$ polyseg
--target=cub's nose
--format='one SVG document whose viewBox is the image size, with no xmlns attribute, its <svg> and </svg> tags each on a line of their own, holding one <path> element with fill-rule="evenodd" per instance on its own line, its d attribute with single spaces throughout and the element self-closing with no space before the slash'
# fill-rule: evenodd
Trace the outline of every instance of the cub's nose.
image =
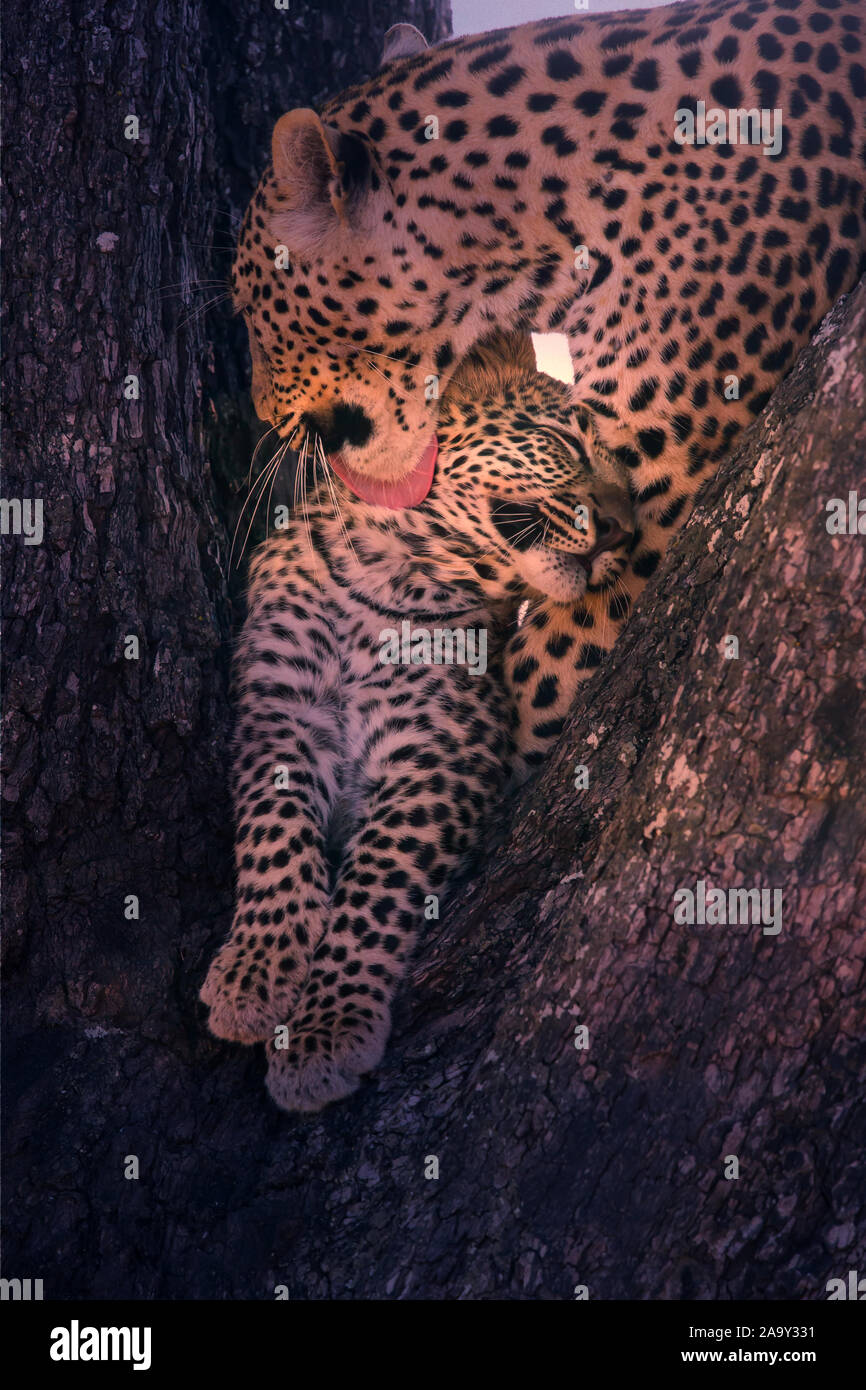
<svg viewBox="0 0 866 1390">
<path fill-rule="evenodd" d="M 616 519 L 610 516 L 600 515 L 597 511 L 594 515 L 596 541 L 593 552 L 600 553 L 617 548 L 631 537 L 632 532 L 624 529 Z"/>
<path fill-rule="evenodd" d="M 594 491 L 595 506 L 593 516 L 596 538 L 594 548 L 594 554 L 615 549 L 628 541 L 634 533 L 635 525 L 631 502 L 626 494 L 615 488 L 599 488 Z"/>
<path fill-rule="evenodd" d="M 306 412 L 301 418 L 306 430 L 318 434 L 326 454 L 337 454 L 346 444 L 362 448 L 373 435 L 373 424 L 361 407 L 339 403 L 329 412 Z"/>
</svg>

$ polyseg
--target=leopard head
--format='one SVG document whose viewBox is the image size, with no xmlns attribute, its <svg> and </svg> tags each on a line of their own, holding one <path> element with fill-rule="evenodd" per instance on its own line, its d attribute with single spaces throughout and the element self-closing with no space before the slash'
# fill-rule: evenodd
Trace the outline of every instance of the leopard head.
<svg viewBox="0 0 866 1390">
<path fill-rule="evenodd" d="M 522 335 L 497 333 L 470 353 L 455 374 L 443 400 L 440 427 L 443 450 L 429 502 L 445 525 L 467 542 L 467 552 L 490 560 L 489 573 L 505 586 L 512 576 L 534 591 L 559 602 L 571 602 L 589 590 L 608 590 L 624 572 L 636 527 L 627 470 L 601 440 L 590 411 L 573 402 L 568 386 L 537 371 L 529 340 Z"/>
<path fill-rule="evenodd" d="M 257 413 L 298 449 L 304 442 L 326 455 L 335 471 L 363 498 L 366 478 L 392 491 L 390 506 L 414 505 L 428 492 L 433 471 L 438 398 L 463 347 L 446 315 L 433 259 L 425 264 L 402 226 L 403 214 L 371 142 L 323 123 L 312 110 L 294 110 L 281 118 L 274 131 L 271 162 L 245 215 L 232 274 L 232 302 L 246 318 L 252 362 L 252 394 Z M 462 337 L 471 343 L 472 327 L 464 326 Z"/>
</svg>

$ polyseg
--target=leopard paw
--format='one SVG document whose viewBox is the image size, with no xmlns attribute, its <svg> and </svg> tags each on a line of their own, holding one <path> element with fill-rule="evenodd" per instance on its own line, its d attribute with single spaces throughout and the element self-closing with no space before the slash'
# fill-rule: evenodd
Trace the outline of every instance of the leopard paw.
<svg viewBox="0 0 866 1390">
<path fill-rule="evenodd" d="M 198 997 L 210 1008 L 209 1029 L 216 1037 L 248 1044 L 273 1038 L 275 1026 L 291 1014 L 299 998 L 303 978 L 299 972 L 291 975 L 295 962 L 283 956 L 276 959 L 265 956 L 257 960 L 247 944 L 231 939 L 214 958 Z"/>
<path fill-rule="evenodd" d="M 374 1069 L 382 1059 L 390 1029 L 390 1020 L 387 1014 L 369 1020 L 356 1015 L 333 1018 L 327 1014 L 318 1020 L 307 1015 L 299 1021 L 291 1020 L 287 1026 L 288 1036 L 274 1038 L 268 1048 L 269 1061 L 267 1083 L 268 1092 L 281 1108 L 290 1111 L 313 1112 L 336 1100 L 342 1099 L 357 1090 L 360 1076 Z"/>
<path fill-rule="evenodd" d="M 292 1061 L 289 1054 L 268 1047 L 269 1059 L 266 1086 L 275 1103 L 282 1109 L 290 1112 L 315 1113 L 330 1103 L 347 1097 L 359 1087 L 358 1076 L 347 1075 L 336 1066 L 331 1058 L 322 1053 L 306 1058 Z"/>
</svg>

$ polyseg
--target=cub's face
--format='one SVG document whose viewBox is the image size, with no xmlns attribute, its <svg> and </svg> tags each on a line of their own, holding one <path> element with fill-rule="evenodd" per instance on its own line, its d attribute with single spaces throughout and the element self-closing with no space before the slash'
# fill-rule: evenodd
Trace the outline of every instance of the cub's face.
<svg viewBox="0 0 866 1390">
<path fill-rule="evenodd" d="M 503 586 L 514 577 L 535 591 L 559 602 L 570 602 L 588 591 L 610 588 L 624 571 L 636 525 L 626 471 L 598 440 L 587 414 L 570 406 L 567 394 L 558 384 L 528 373 L 505 394 L 454 405 L 444 401 L 441 426 L 442 452 L 428 503 L 444 526 L 466 543 L 466 554 L 491 557 Z"/>
<path fill-rule="evenodd" d="M 398 210 L 369 145 L 324 125 L 312 111 L 293 111 L 278 121 L 273 138 L 273 168 L 266 173 L 245 217 L 232 276 L 233 302 L 247 321 L 253 369 L 252 395 L 259 416 L 277 426 L 282 437 L 325 453 L 340 476 L 363 500 L 382 500 L 365 496 L 365 479 L 373 479 L 389 490 L 388 506 L 416 505 L 429 490 L 438 404 L 452 366 L 478 330 L 471 322 L 463 322 L 458 339 L 446 320 L 433 259 L 419 270 L 416 249 L 402 244 Z"/>
</svg>

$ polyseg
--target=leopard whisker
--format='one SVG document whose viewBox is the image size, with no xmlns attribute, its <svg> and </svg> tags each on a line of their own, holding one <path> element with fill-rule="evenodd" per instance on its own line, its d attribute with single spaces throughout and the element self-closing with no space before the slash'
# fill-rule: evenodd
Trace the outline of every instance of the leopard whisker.
<svg viewBox="0 0 866 1390">
<path fill-rule="evenodd" d="M 227 290 L 222 294 L 215 296 L 210 300 L 196 309 L 185 319 L 177 325 L 176 332 L 187 326 L 195 319 L 202 316 L 210 309 L 230 298 L 230 290 Z"/>
<path fill-rule="evenodd" d="M 230 572 L 238 532 L 246 510 L 252 500 L 257 489 L 261 488 L 260 496 L 256 502 L 238 562 L 241 563 L 252 526 L 269 478 L 276 467 L 278 469 L 293 438 L 293 434 L 266 464 L 253 484 L 240 512 L 233 536 L 228 568 Z"/>
<path fill-rule="evenodd" d="M 242 562 L 253 526 L 255 522 L 259 509 L 267 491 L 269 482 L 273 487 L 273 482 L 278 472 L 284 457 L 285 447 L 276 453 L 272 459 L 268 462 L 262 472 L 264 483 L 255 504 L 239 558 L 238 565 Z"/>
<path fill-rule="evenodd" d="M 310 438 L 308 434 L 304 440 L 299 461 L 299 470 L 301 474 L 300 500 L 301 504 L 302 527 L 312 559 L 316 558 L 312 538 L 312 532 L 307 505 L 307 467 L 310 455 Z"/>
<path fill-rule="evenodd" d="M 265 509 L 266 539 L 269 535 L 269 519 L 273 490 L 281 465 L 289 448 L 288 441 L 277 452 L 275 456 L 278 460 L 278 466 L 270 471 L 272 474 L 267 504 Z"/>
<path fill-rule="evenodd" d="M 215 278 L 211 280 L 184 280 L 176 282 L 170 282 L 156 287 L 158 291 L 175 290 L 188 290 L 193 291 L 220 288 L 231 288 L 225 278 Z"/>
<path fill-rule="evenodd" d="M 249 486 L 254 465 L 259 452 L 266 440 L 275 432 L 282 428 L 291 417 L 287 414 L 278 421 L 267 430 L 263 434 L 257 442 L 252 455 L 247 477 L 247 485 Z M 297 427 L 292 433 L 291 438 L 293 439 L 297 433 Z"/>
<path fill-rule="evenodd" d="M 371 356 L 377 356 L 392 361 L 401 366 L 405 369 L 412 370 L 423 364 L 423 357 L 415 364 L 408 362 L 404 359 L 384 352 L 366 347 L 359 347 L 357 350 Z"/>
<path fill-rule="evenodd" d="M 407 402 L 411 399 L 408 395 L 395 385 L 375 363 L 371 361 L 370 365 L 373 371 L 389 384 L 391 388 L 400 399 Z"/>
<path fill-rule="evenodd" d="M 228 569 L 231 570 L 237 535 L 244 517 L 244 513 L 251 502 L 257 489 L 264 488 L 273 460 L 270 460 L 254 483 L 240 511 L 233 535 L 229 556 Z M 255 516 L 255 507 L 244 541 L 238 562 L 239 566 L 243 557 L 243 553 Z"/>
<path fill-rule="evenodd" d="M 331 475 L 331 468 L 324 450 L 320 437 L 316 435 L 316 444 L 322 465 L 322 469 L 330 494 L 333 507 L 340 526 L 343 537 L 348 548 L 352 553 L 356 562 L 359 563 L 358 557 L 348 531 L 340 504 L 338 494 Z"/>
</svg>

